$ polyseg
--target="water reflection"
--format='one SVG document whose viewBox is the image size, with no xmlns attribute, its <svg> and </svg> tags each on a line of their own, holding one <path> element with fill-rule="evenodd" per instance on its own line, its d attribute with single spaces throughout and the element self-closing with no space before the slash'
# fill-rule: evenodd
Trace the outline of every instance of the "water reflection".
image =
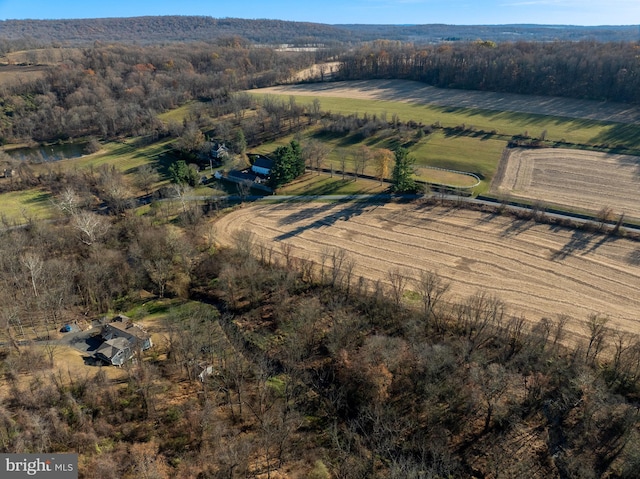
<svg viewBox="0 0 640 479">
<path fill-rule="evenodd" d="M 5 151 L 13 159 L 35 163 L 39 163 L 57 161 L 64 159 L 77 158 L 86 154 L 86 143 L 75 143 L 73 144 L 61 144 L 42 146 L 27 148 L 19 148 Z"/>
</svg>

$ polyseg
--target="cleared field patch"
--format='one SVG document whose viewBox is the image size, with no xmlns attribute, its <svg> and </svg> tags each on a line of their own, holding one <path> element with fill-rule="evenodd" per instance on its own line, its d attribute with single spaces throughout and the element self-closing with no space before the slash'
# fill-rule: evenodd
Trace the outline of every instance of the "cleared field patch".
<svg viewBox="0 0 640 479">
<path fill-rule="evenodd" d="M 52 218 L 58 213 L 53 205 L 51 195 L 46 191 L 39 189 L 29 189 L 27 190 L 7 192 L 0 195 L 0 214 L 7 222 L 12 223 L 21 224 L 25 223 L 30 219 L 40 220 Z"/>
<path fill-rule="evenodd" d="M 611 326 L 627 331 L 640 332 L 640 245 L 629 240 L 614 239 L 584 232 L 558 228 L 466 210 L 393 204 L 377 205 L 364 202 L 344 203 L 287 203 L 246 207 L 221 218 L 215 225 L 221 244 L 232 245 L 237 231 L 250 230 L 259 242 L 272 247 L 277 257 L 282 244 L 291 244 L 293 255 L 320 263 L 322 256 L 338 248 L 344 249 L 355 263 L 354 277 L 386 281 L 389 269 L 400 267 L 410 278 L 416 278 L 421 270 L 434 270 L 452 282 L 452 299 L 459 299 L 483 290 L 496 295 L 507 303 L 509 314 L 523 314 L 531 322 L 562 313 L 574 318 L 570 326 L 573 335 L 583 335 L 585 331 L 581 323 L 592 313 L 609 315 Z"/>
<path fill-rule="evenodd" d="M 498 194 L 506 194 L 513 197 L 542 201 L 546 204 L 561 205 L 570 209 L 595 213 L 606 207 L 611 209 L 614 214 L 624 213 L 626 217 L 640 219 L 640 157 L 569 149 L 514 149 L 502 160 L 506 163 L 501 166 L 501 174 L 497 175 L 491 192 Z"/>
<path fill-rule="evenodd" d="M 48 67 L 44 66 L 30 66 L 8 65 L 0 65 L 0 85 L 5 86 L 10 86 L 28 82 L 43 78 Z"/>
</svg>

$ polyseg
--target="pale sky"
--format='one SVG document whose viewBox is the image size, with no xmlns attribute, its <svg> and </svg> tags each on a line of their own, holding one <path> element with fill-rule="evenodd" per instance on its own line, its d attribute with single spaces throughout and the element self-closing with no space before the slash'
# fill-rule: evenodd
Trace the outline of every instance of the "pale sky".
<svg viewBox="0 0 640 479">
<path fill-rule="evenodd" d="M 44 19 L 121 17 L 167 15 L 200 15 L 221 18 L 275 19 L 314 22 L 330 24 L 418 24 L 441 23 L 463 25 L 494 24 L 552 24 L 587 25 L 640 25 L 640 0 L 433 0 L 267 0 L 66 0 L 0 0 L 0 19 Z"/>
</svg>

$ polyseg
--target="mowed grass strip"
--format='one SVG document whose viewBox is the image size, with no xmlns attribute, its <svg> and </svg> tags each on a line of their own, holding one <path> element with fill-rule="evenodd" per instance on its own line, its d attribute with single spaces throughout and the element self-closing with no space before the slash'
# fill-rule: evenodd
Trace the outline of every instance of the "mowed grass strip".
<svg viewBox="0 0 640 479">
<path fill-rule="evenodd" d="M 150 164 L 161 172 L 167 169 L 171 162 L 175 159 L 168 146 L 172 140 L 168 139 L 147 145 L 139 146 L 133 141 L 105 143 L 99 152 L 79 158 L 64 160 L 60 163 L 62 168 L 98 168 L 103 165 L 115 166 L 120 171 L 126 174 L 130 174 L 135 172 L 137 168 L 145 164 Z"/>
</svg>

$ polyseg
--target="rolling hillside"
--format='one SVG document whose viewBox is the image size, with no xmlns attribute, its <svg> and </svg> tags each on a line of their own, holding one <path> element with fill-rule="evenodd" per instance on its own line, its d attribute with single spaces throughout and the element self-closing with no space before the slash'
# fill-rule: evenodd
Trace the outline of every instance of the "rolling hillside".
<svg viewBox="0 0 640 479">
<path fill-rule="evenodd" d="M 164 43 L 168 42 L 207 41 L 236 36 L 244 38 L 254 43 L 285 43 L 289 44 L 332 43 L 353 43 L 382 39 L 429 43 L 448 41 L 471 41 L 479 39 L 498 41 L 551 41 L 556 40 L 637 41 L 640 36 L 637 26 L 604 26 L 598 27 L 531 25 L 481 25 L 477 26 L 435 25 L 331 25 L 315 23 L 258 19 L 216 18 L 204 16 L 150 16 L 148 17 L 88 19 L 30 20 L 12 20 L 0 21 L 0 40 L 29 39 L 44 43 L 55 42 L 74 44 L 85 44 L 97 41 L 110 42 Z"/>
</svg>

